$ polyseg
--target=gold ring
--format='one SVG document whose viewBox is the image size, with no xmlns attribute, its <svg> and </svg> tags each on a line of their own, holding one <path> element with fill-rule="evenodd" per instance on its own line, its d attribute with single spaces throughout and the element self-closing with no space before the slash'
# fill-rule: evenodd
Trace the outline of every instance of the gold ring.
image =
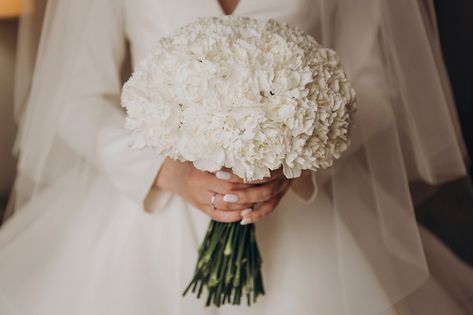
<svg viewBox="0 0 473 315">
<path fill-rule="evenodd" d="M 212 208 L 212 210 L 216 210 L 215 201 L 216 201 L 216 197 L 217 193 L 215 192 L 214 192 L 211 198 L 210 204 Z"/>
</svg>

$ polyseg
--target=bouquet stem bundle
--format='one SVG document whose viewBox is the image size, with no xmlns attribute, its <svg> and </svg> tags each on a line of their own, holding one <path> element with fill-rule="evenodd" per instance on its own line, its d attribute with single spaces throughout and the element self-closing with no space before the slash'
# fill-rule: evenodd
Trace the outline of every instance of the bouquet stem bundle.
<svg viewBox="0 0 473 315">
<path fill-rule="evenodd" d="M 190 290 L 200 298 L 205 286 L 208 292 L 206 306 L 213 304 L 218 307 L 226 303 L 240 305 L 242 297 L 246 296 L 248 305 L 255 303 L 259 295 L 264 295 L 264 290 L 261 272 L 261 265 L 262 261 L 256 241 L 254 224 L 242 225 L 238 222 L 226 223 L 217 222 L 212 220 L 209 225 L 205 238 L 199 249 L 199 256 L 193 278 L 183 293 L 184 296 Z"/>
</svg>

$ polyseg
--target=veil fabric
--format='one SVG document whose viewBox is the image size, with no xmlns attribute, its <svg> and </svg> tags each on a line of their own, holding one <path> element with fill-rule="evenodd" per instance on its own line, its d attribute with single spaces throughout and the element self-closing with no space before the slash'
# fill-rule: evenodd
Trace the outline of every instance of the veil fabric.
<svg viewBox="0 0 473 315">
<path fill-rule="evenodd" d="M 465 157 L 449 90 L 439 57 L 438 46 L 425 21 L 423 8 L 418 2 L 407 0 L 392 1 L 388 0 L 322 0 L 311 2 L 309 11 L 321 17 L 313 26 L 318 41 L 338 52 L 357 92 L 359 105 L 351 148 L 332 168 L 317 174 L 319 184 L 331 199 L 337 244 L 336 264 L 341 282 L 342 304 L 346 314 L 380 314 L 420 287 L 429 276 L 416 223 L 408 185 L 410 179 L 437 183 L 465 175 Z M 34 209 L 34 204 L 48 188 L 57 185 L 74 194 L 70 202 L 71 214 L 93 176 L 105 173 L 111 185 L 128 194 L 138 205 L 143 203 L 154 176 L 149 170 L 158 169 L 162 159 L 147 163 L 145 168 L 134 162 L 149 159 L 149 153 L 130 152 L 126 163 L 117 168 L 112 155 L 103 156 L 100 150 L 116 137 L 126 137 L 126 132 L 121 130 L 125 114 L 119 109 L 120 75 L 126 56 L 126 18 L 114 18 L 125 16 L 122 1 L 96 0 L 45 0 L 46 4 L 37 53 L 34 48 L 39 32 L 27 31 L 28 24 L 23 23 L 19 41 L 20 53 L 19 65 L 32 65 L 18 68 L 18 80 L 16 110 L 20 130 L 16 144 L 19 157 L 17 177 L 11 202 L 11 212 L 31 212 L 18 218 L 14 215 L 5 223 L 22 220 L 0 237 L 0 259 L 2 248 L 14 246 L 17 237 L 32 227 L 37 219 L 48 214 L 48 209 Z M 85 105 L 89 98 L 93 104 L 96 94 L 96 81 L 75 76 L 75 70 L 98 60 L 89 60 L 82 55 L 88 49 L 97 53 L 108 44 L 93 31 L 97 28 L 108 30 L 113 42 L 118 42 L 116 60 L 101 60 L 116 66 L 112 89 L 100 92 L 100 104 Z M 146 174 L 139 187 L 127 187 L 128 179 Z M 107 18 L 97 19 L 96 10 L 107 6 Z M 102 126 L 113 124 L 114 133 L 104 133 Z M 361 253 L 362 259 L 353 259 Z M 100 45 L 93 45 L 99 39 Z M 79 93 L 77 83 L 81 84 Z"/>
<path fill-rule="evenodd" d="M 15 151 L 18 155 L 17 174 L 12 195 L 6 215 L 11 215 L 15 209 L 20 209 L 24 203 L 32 198 L 41 187 L 54 180 L 54 176 L 62 171 L 55 165 L 57 161 L 63 161 L 65 167 L 75 164 L 80 157 L 56 152 L 58 146 L 57 121 L 62 109 L 61 103 L 64 99 L 66 79 L 71 71 L 84 27 L 80 19 L 70 17 L 84 18 L 90 6 L 89 0 L 78 2 L 70 1 L 50 1 L 44 0 L 36 1 L 24 0 L 22 7 L 30 8 L 21 17 L 20 29 L 18 43 L 18 55 L 15 88 L 15 114 L 19 129 L 15 144 Z"/>
<path fill-rule="evenodd" d="M 411 180 L 422 181 L 431 184 L 436 184 L 467 175 L 464 163 L 467 160 L 465 146 L 462 139 L 452 94 L 441 58 L 439 41 L 434 24 L 435 20 L 432 15 L 433 7 L 432 1 L 382 1 L 383 33 L 383 43 L 391 80 L 390 85 L 397 121 L 407 171 Z"/>
</svg>

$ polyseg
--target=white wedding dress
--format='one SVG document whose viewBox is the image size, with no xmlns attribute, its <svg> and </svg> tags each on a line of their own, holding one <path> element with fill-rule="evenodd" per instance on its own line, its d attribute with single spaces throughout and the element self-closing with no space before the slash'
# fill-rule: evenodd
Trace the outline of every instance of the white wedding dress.
<svg viewBox="0 0 473 315">
<path fill-rule="evenodd" d="M 192 276 L 198 248 L 210 219 L 176 195 L 150 189 L 162 161 L 152 153 L 131 151 L 123 124 L 124 114 L 119 108 L 120 68 L 129 47 L 134 65 L 144 57 L 160 37 L 200 16 L 223 15 L 218 1 L 100 0 L 91 5 L 86 27 L 94 36 L 84 36 L 68 90 L 67 104 L 57 119 L 58 142 L 66 144 L 55 151 L 66 157 L 76 153 L 81 156 L 80 162 L 67 165 L 34 191 L 35 197 L 24 201 L 0 230 L 0 315 L 50 315 L 261 314 L 319 314 L 323 315 L 360 314 L 444 315 L 465 314 L 472 303 L 472 272 L 426 232 L 422 233 L 434 275 L 428 279 L 418 238 L 410 204 L 395 200 L 396 194 L 383 196 L 383 178 L 369 177 L 369 154 L 365 153 L 363 160 L 358 153 L 365 144 L 354 131 L 352 150 L 338 163 L 345 166 L 318 174 L 319 190 L 317 196 L 311 182 L 300 182 L 284 197 L 274 214 L 257 224 L 257 236 L 263 259 L 263 272 L 266 294 L 253 306 L 204 308 L 204 300 L 191 295 L 182 298 L 183 290 Z M 360 43 L 365 49 L 359 64 L 347 63 L 359 95 L 360 116 L 367 125 L 365 136 L 379 144 L 369 133 L 384 134 L 389 121 L 382 103 L 382 91 L 376 79 L 382 69 L 382 57 L 371 36 Z M 241 0 L 234 14 L 263 18 L 273 18 L 296 25 L 319 38 L 329 38 L 321 20 L 330 18 L 319 13 L 323 1 L 293 0 Z M 390 179 L 403 172 L 386 163 L 384 176 Z M 397 201 L 406 206 L 398 216 L 391 213 L 398 208 Z M 409 201 L 407 190 L 397 195 Z M 403 174 L 403 188 L 407 187 L 407 180 Z"/>
</svg>

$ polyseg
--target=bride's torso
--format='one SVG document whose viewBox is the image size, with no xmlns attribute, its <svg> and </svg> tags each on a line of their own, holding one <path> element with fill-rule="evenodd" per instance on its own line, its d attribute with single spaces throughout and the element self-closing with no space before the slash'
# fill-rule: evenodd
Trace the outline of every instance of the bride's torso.
<svg viewBox="0 0 473 315">
<path fill-rule="evenodd" d="M 185 0 L 162 1 L 148 0 L 125 0 L 125 19 L 127 35 L 131 45 L 132 58 L 133 64 L 139 62 L 158 41 L 160 37 L 168 35 L 178 28 L 203 16 L 218 16 L 225 15 L 218 0 L 201 0 L 197 1 Z M 264 19 L 273 18 L 298 27 L 318 38 L 317 30 L 318 18 L 316 13 L 321 0 L 240 0 L 232 14 Z"/>
</svg>

